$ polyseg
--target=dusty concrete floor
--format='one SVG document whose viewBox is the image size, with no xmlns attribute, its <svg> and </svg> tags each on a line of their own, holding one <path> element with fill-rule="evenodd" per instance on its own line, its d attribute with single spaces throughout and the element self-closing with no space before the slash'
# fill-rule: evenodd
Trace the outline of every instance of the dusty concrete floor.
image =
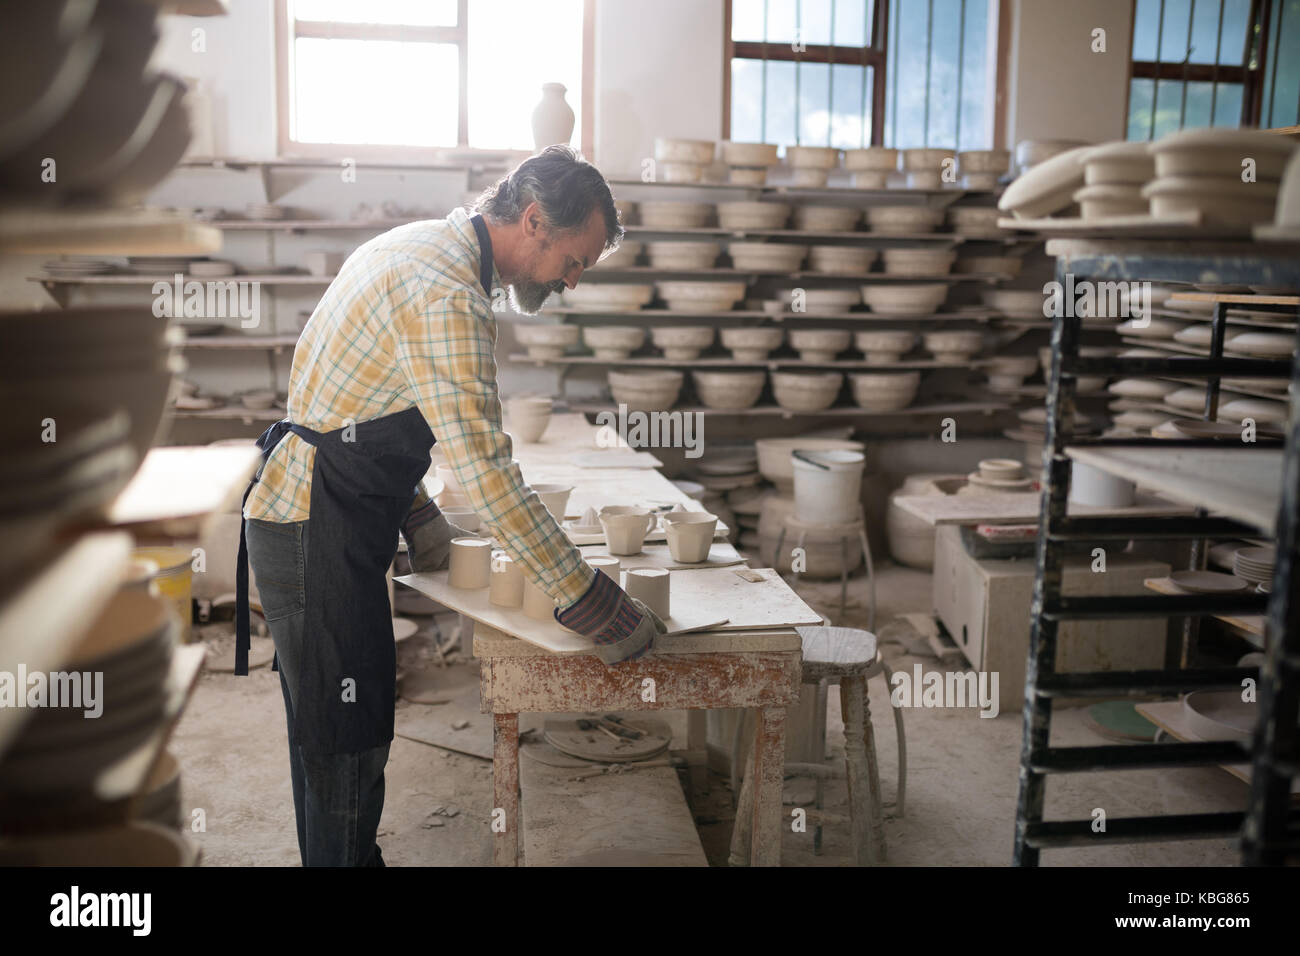
<svg viewBox="0 0 1300 956">
<path fill-rule="evenodd" d="M 246 678 L 206 673 L 171 745 L 182 764 L 185 807 L 205 810 L 207 832 L 194 834 L 204 848 L 204 865 L 296 865 L 298 859 L 288 772 L 283 707 L 277 676 L 264 667 Z M 975 709 L 906 709 L 908 767 L 905 818 L 885 820 L 890 865 L 1007 865 L 1011 858 L 1021 727 L 1019 712 L 981 719 Z M 490 762 L 399 738 L 392 744 L 380 841 L 389 865 L 487 865 L 490 861 Z M 1086 818 L 1099 806 L 1110 816 L 1242 809 L 1247 785 L 1216 768 L 1057 776 L 1048 782 L 1047 818 Z M 1047 851 L 1043 865 L 1236 865 L 1240 858 L 1227 840 Z M 693 808 L 710 864 L 725 865 L 732 823 L 731 794 L 725 778 L 712 774 L 707 791 Z M 879 626 L 901 613 L 930 610 L 930 576 L 895 566 L 878 567 Z M 897 779 L 897 759 L 888 689 L 882 678 L 872 682 L 870 697 L 885 801 L 892 802 Z M 812 833 L 784 835 L 783 862 L 787 865 L 849 865 L 844 833 L 826 829 L 822 856 L 812 854 Z M 838 624 L 865 626 L 865 612 L 856 606 L 839 616 L 837 583 L 799 585 L 803 597 Z M 1085 725 L 1083 709 L 1064 709 L 1054 720 L 1053 741 L 1068 745 L 1105 742 Z M 429 646 L 424 632 L 400 646 L 399 661 L 411 668 L 429 659 Z M 842 756 L 837 692 L 830 690 L 827 751 Z M 883 648 L 894 669 L 920 662 L 929 670 L 937 666 L 934 660 L 908 657 L 897 644 Z M 827 808 L 843 808 L 843 784 L 832 784 L 827 790 Z M 786 796 L 808 800 L 809 785 L 791 780 Z M 429 816 L 437 806 L 460 811 L 455 816 Z"/>
</svg>

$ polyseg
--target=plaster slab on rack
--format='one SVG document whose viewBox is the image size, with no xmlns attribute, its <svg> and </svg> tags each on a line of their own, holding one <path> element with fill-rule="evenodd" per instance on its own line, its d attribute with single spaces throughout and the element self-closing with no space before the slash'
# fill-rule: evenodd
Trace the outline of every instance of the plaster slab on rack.
<svg viewBox="0 0 1300 956">
<path fill-rule="evenodd" d="M 1265 634 L 1266 617 L 1259 615 L 1214 614 L 1213 617 L 1243 632 L 1256 647 L 1263 649 L 1264 645 L 1263 641 Z M 1172 595 L 1184 595 L 1190 593 L 1178 586 L 1171 578 L 1153 578 L 1144 580 L 1145 587 L 1159 594 Z"/>
<path fill-rule="evenodd" d="M 1283 453 L 1281 449 L 1135 448 L 1088 446 L 1067 446 L 1066 456 L 1138 484 L 1176 502 L 1230 517 L 1254 526 L 1269 535 L 1274 534 L 1282 481 Z"/>
<path fill-rule="evenodd" d="M 1006 524 L 1038 523 L 1042 495 L 1037 492 L 1016 492 L 977 496 L 942 495 L 938 496 L 902 496 L 892 499 L 901 509 L 933 526 L 947 525 Z M 1193 509 L 1167 501 L 1155 495 L 1138 493 L 1135 505 L 1124 508 L 1109 508 L 1069 503 L 1067 514 L 1072 516 L 1135 517 L 1190 515 Z"/>
<path fill-rule="evenodd" d="M 1197 736 L 1188 726 L 1183 703 L 1179 701 L 1164 701 L 1136 704 L 1136 711 L 1175 739 L 1182 742 L 1203 742 L 1204 738 Z M 1252 776 L 1252 765 L 1248 762 L 1234 764 L 1220 765 L 1220 768 L 1249 784 Z M 1291 798 L 1293 803 L 1300 799 L 1300 775 L 1291 780 Z"/>
<path fill-rule="evenodd" d="M 1043 236 L 1057 236 L 1074 238 L 1125 239 L 1250 239 L 1252 227 L 1219 224 L 1205 218 L 1201 211 L 1189 210 L 1185 214 L 1157 218 L 1147 214 L 1089 219 L 1073 218 L 1047 218 L 1029 219 L 1001 218 L 997 223 L 1000 228 L 1038 233 Z M 1048 255 L 1054 254 L 1049 247 Z"/>
</svg>

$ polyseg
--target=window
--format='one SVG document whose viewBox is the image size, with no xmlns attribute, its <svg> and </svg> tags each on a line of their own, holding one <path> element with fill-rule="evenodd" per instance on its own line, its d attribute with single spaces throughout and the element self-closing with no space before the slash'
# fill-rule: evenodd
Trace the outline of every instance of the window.
<svg viewBox="0 0 1300 956">
<path fill-rule="evenodd" d="M 729 0 L 726 85 L 728 138 L 745 141 L 854 148 L 873 144 L 904 147 L 933 146 L 966 149 L 991 147 L 994 127 L 992 86 L 998 0 Z"/>
<path fill-rule="evenodd" d="M 1267 128 L 1300 124 L 1300 60 L 1290 53 L 1300 48 L 1300 0 L 1135 0 L 1127 137 L 1131 140 L 1148 140 L 1185 127 L 1224 126 L 1258 126 Z"/>
<path fill-rule="evenodd" d="M 437 149 L 533 150 L 530 116 L 540 97 L 542 83 L 559 82 L 567 87 L 566 99 L 575 113 L 575 141 L 584 129 L 582 114 L 589 101 L 583 60 L 591 39 L 587 0 L 364 0 L 279 0 L 280 143 L 282 155 L 426 155 Z"/>
</svg>

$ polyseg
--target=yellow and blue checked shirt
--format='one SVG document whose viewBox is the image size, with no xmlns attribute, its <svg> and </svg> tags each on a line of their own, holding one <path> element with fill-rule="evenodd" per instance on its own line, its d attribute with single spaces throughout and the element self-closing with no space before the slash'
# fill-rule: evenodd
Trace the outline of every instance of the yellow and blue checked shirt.
<svg viewBox="0 0 1300 956">
<path fill-rule="evenodd" d="M 467 212 L 457 208 L 447 219 L 415 222 L 380 235 L 354 251 L 326 291 L 296 346 L 289 385 L 288 418 L 322 433 L 418 406 L 476 513 L 497 529 L 498 538 L 524 572 L 564 608 L 574 603 L 590 589 L 594 573 L 523 479 L 502 425 L 494 349 L 498 332 L 490 301 L 479 284 L 480 248 Z M 308 519 L 315 448 L 291 433 L 273 450 L 245 507 L 245 517 L 275 522 L 294 522 Z M 500 285 L 494 268 L 493 289 Z"/>
</svg>

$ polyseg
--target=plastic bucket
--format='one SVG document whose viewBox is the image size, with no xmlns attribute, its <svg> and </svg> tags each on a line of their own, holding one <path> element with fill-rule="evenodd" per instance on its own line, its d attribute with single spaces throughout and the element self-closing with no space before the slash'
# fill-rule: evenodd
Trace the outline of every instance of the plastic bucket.
<svg viewBox="0 0 1300 956">
<path fill-rule="evenodd" d="M 191 641 L 192 604 L 192 553 L 189 549 L 173 547 L 146 547 L 133 549 L 132 558 L 155 562 L 159 567 L 150 580 L 158 587 L 159 594 L 174 605 L 179 615 L 181 624 L 180 641 L 187 644 Z"/>
<path fill-rule="evenodd" d="M 865 455 L 858 451 L 832 449 L 824 450 L 809 450 L 795 449 L 791 453 L 794 478 L 795 516 L 802 521 L 815 524 L 842 524 L 859 520 L 861 481 L 865 465 Z"/>
</svg>

